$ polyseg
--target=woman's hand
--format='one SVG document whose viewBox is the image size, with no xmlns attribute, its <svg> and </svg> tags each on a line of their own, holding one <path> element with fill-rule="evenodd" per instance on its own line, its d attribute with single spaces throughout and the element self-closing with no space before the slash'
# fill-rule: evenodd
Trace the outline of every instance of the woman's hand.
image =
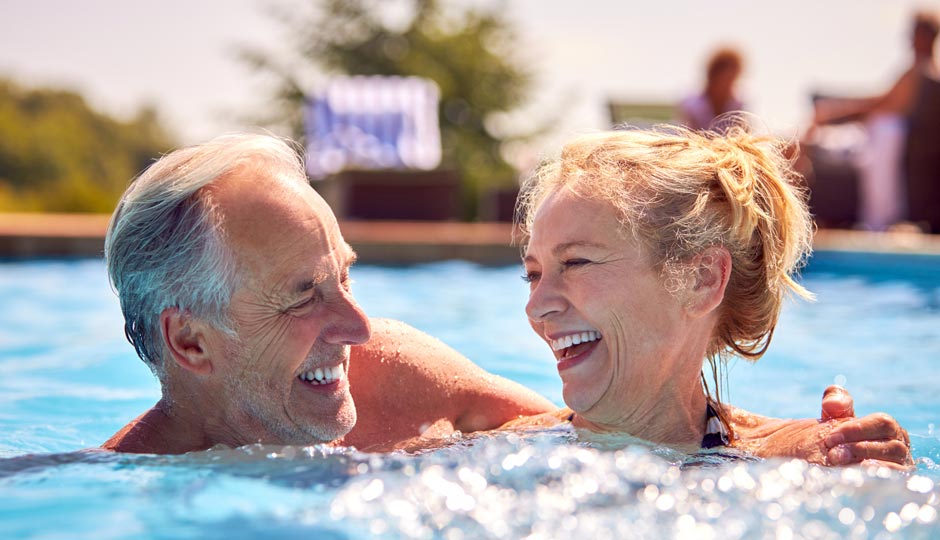
<svg viewBox="0 0 940 540">
<path fill-rule="evenodd" d="M 876 413 L 860 418 L 855 418 L 853 400 L 846 390 L 838 386 L 829 386 L 823 394 L 821 419 L 784 420 L 764 417 L 730 407 L 726 408 L 736 435 L 734 446 L 764 458 L 777 457 L 800 458 L 812 463 L 830 466 L 844 466 L 858 464 L 882 466 L 900 470 L 911 470 L 913 466 L 908 435 L 893 417 L 884 413 Z"/>
<path fill-rule="evenodd" d="M 886 413 L 874 413 L 861 418 L 855 418 L 853 399 L 843 387 L 833 385 L 826 389 L 823 396 L 821 417 L 823 424 L 832 423 L 833 427 L 824 440 L 827 451 L 827 464 L 840 466 L 860 463 L 870 465 L 885 466 L 907 470 L 913 467 L 909 437 L 907 431 L 901 427 L 895 419 Z"/>
</svg>

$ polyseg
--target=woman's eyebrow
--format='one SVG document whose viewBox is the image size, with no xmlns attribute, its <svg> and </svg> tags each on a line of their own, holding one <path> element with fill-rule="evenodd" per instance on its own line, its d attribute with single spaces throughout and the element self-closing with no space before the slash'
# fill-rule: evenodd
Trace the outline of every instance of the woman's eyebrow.
<svg viewBox="0 0 940 540">
<path fill-rule="evenodd" d="M 556 256 L 573 248 L 581 247 L 594 248 L 604 248 L 606 245 L 600 243 L 583 240 L 579 240 L 577 241 L 565 242 L 557 245 L 552 249 L 552 253 Z"/>
<path fill-rule="evenodd" d="M 551 251 L 554 256 L 558 256 L 571 249 L 579 247 L 602 249 L 606 247 L 604 244 L 583 240 L 564 242 L 553 247 Z M 527 254 L 523 259 L 523 263 L 536 262 L 534 257 Z"/>
</svg>

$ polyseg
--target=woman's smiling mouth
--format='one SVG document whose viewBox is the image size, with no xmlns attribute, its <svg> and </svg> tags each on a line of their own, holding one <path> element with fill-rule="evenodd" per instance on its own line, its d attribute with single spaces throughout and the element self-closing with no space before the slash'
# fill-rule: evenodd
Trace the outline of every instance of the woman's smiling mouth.
<svg viewBox="0 0 940 540">
<path fill-rule="evenodd" d="M 582 331 L 582 332 L 570 334 L 556 339 L 550 339 L 549 343 L 553 351 L 558 352 L 580 344 L 596 341 L 602 338 L 601 337 L 600 333 L 595 331 Z M 568 356 L 566 354 L 562 356 Z"/>
<path fill-rule="evenodd" d="M 557 367 L 559 371 L 572 367 L 587 357 L 587 355 L 597 344 L 601 337 L 600 332 L 588 330 L 574 333 L 553 339 L 549 339 L 549 344 L 553 351 L 558 363 Z"/>
</svg>

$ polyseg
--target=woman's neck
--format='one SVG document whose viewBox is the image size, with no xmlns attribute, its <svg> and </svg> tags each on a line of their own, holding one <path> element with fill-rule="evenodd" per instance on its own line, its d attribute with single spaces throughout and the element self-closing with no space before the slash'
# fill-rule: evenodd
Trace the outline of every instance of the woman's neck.
<svg viewBox="0 0 940 540">
<path fill-rule="evenodd" d="M 576 413 L 572 422 L 575 427 L 599 433 L 624 433 L 656 443 L 677 446 L 688 446 L 699 448 L 705 433 L 707 399 L 699 385 L 691 388 L 682 388 L 675 386 L 664 389 L 665 393 L 658 395 L 655 401 L 647 403 L 631 404 L 630 412 L 615 418 L 607 419 L 596 418 L 592 411 L 587 411 L 583 414 Z"/>
</svg>

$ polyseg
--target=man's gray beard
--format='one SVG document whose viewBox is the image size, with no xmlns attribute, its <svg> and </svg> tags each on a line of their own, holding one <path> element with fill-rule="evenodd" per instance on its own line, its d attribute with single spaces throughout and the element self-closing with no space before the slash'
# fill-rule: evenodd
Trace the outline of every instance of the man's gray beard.
<svg viewBox="0 0 940 540">
<path fill-rule="evenodd" d="M 287 411 L 282 410 L 280 414 L 270 414 L 272 403 L 268 401 L 267 406 L 258 399 L 264 397 L 269 390 L 268 381 L 257 368 L 253 370 L 229 381 L 227 385 L 234 396 L 245 396 L 240 404 L 242 412 L 253 421 L 259 424 L 270 434 L 278 438 L 280 444 L 307 445 L 332 442 L 346 435 L 356 423 L 357 413 L 351 396 L 347 390 L 345 403 L 339 408 L 338 415 L 334 422 L 324 425 L 305 418 L 303 422 L 289 422 L 290 416 Z M 237 340 L 230 351 L 234 358 L 239 357 L 244 361 L 244 349 Z M 344 359 L 348 359 L 349 347 L 344 347 Z M 287 394 L 287 391 L 276 394 L 280 396 Z M 275 407 L 284 407 L 279 402 Z M 313 353 L 307 357 L 308 361 Z M 281 388 L 276 390 L 290 390 Z"/>
</svg>

